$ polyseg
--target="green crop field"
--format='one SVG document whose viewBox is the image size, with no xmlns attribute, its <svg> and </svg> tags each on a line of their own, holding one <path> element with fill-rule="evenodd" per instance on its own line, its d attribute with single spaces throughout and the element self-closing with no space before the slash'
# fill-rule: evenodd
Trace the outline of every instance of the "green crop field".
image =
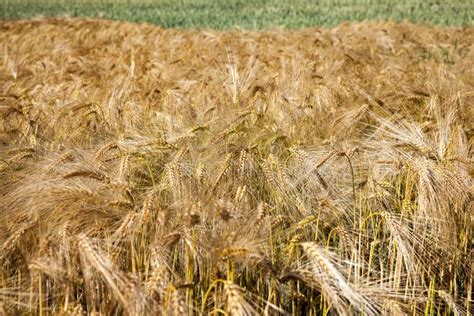
<svg viewBox="0 0 474 316">
<path fill-rule="evenodd" d="M 110 0 L 88 1 L 42 0 L 37 1 L 5 0 L 1 6 L 0 19 L 26 19 L 44 16 L 64 16 L 101 17 L 109 19 L 157 24 L 164 27 L 228 29 L 237 26 L 246 29 L 258 29 L 275 27 L 298 28 L 317 25 L 322 26 L 333 26 L 345 21 L 382 20 L 407 21 L 438 25 L 472 25 L 474 20 L 474 6 L 471 1 L 460 0 L 448 1 L 430 1 L 414 0 L 390 1 L 358 0 L 332 1 L 327 0 L 317 1 L 303 0 L 299 1 L 267 0 L 250 1 L 246 0 L 218 0 L 214 1 L 204 0 L 142 0 L 114 1 Z"/>
</svg>

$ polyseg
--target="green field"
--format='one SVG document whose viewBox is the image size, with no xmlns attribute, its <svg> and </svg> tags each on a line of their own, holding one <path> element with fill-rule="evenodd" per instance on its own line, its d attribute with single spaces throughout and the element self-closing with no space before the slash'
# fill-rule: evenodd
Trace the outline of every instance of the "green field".
<svg viewBox="0 0 474 316">
<path fill-rule="evenodd" d="M 246 29 L 262 29 L 274 27 L 297 28 L 319 25 L 329 27 L 345 21 L 381 20 L 409 21 L 437 25 L 474 25 L 474 6 L 471 1 L 464 0 L 444 1 L 432 1 L 413 0 L 391 1 L 357 0 L 331 1 L 327 0 L 317 1 L 303 0 L 299 1 L 267 0 L 250 1 L 246 0 L 142 0 L 114 1 L 110 0 L 84 1 L 46 0 L 35 1 L 7 0 L 0 5 L 0 19 L 27 19 L 44 16 L 64 16 L 101 17 L 109 19 L 157 24 L 163 27 L 229 29 L 237 26 Z"/>
</svg>

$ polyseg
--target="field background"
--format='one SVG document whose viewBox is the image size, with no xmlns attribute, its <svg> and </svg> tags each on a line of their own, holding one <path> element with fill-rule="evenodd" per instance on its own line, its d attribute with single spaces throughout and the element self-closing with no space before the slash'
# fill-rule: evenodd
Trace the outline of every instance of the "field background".
<svg viewBox="0 0 474 316">
<path fill-rule="evenodd" d="M 474 280 L 474 44 L 473 10 L 470 2 L 374 1 L 303 2 L 265 1 L 209 1 L 109 2 L 0 1 L 0 101 L 0 315 L 370 315 L 420 315 L 431 316 L 472 315 Z"/>
<path fill-rule="evenodd" d="M 0 19 L 26 19 L 43 16 L 103 17 L 109 19 L 157 24 L 169 28 L 201 28 L 226 29 L 238 26 L 245 29 L 259 29 L 279 26 L 287 28 L 299 28 L 317 25 L 330 27 L 345 21 L 381 20 L 408 21 L 440 25 L 472 25 L 474 20 L 474 6 L 472 1 L 463 0 L 445 1 L 431 1 L 413 0 L 393 1 L 355 0 L 333 1 L 326 0 L 318 1 L 303 0 L 299 1 L 269 0 L 248 1 L 244 0 L 218 0 L 214 1 L 204 0 L 145 0 L 113 1 L 109 0 L 89 1 L 42 0 L 38 1 L 18 1 L 5 0 L 1 6 Z"/>
</svg>

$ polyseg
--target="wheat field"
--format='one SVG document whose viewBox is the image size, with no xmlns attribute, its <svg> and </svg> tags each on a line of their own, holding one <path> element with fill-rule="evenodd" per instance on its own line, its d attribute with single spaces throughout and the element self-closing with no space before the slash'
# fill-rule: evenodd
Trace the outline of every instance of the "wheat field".
<svg viewBox="0 0 474 316">
<path fill-rule="evenodd" d="M 63 18 L 0 23 L 0 315 L 184 315 L 469 315 L 473 311 L 474 131 L 474 28 L 426 27 L 408 23 L 381 22 L 345 23 L 330 29 L 246 31 L 177 30 L 105 20 Z"/>
</svg>

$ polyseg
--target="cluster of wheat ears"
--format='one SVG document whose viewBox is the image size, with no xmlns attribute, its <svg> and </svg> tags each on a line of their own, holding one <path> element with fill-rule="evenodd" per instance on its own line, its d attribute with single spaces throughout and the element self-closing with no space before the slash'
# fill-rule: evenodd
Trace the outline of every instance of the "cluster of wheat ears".
<svg viewBox="0 0 474 316">
<path fill-rule="evenodd" d="M 263 314 L 354 315 L 466 315 L 473 309 L 474 115 L 474 28 L 438 28 L 402 23 L 375 23 L 344 24 L 332 29 L 248 31 L 165 30 L 158 27 L 100 20 L 52 19 L 0 23 L 0 314 L 41 314 L 147 315 L 151 314 L 246 315 Z"/>
</svg>

